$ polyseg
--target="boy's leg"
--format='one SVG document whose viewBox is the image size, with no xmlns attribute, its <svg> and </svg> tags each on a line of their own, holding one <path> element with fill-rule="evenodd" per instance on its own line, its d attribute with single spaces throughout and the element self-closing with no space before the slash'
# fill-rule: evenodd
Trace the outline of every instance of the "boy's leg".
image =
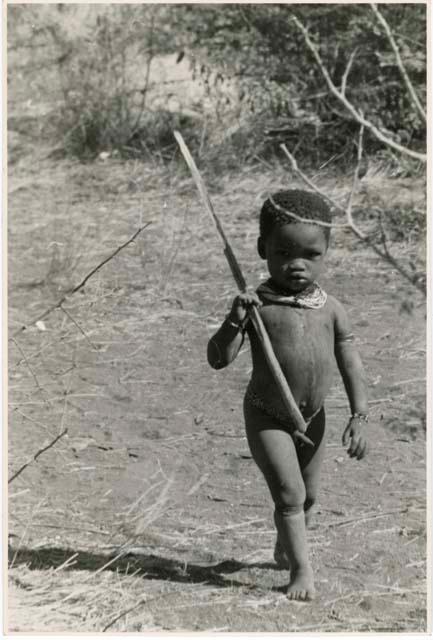
<svg viewBox="0 0 433 640">
<path fill-rule="evenodd" d="M 298 451 L 298 457 L 302 475 L 306 490 L 306 499 L 304 504 L 304 508 L 307 528 L 311 523 L 312 509 L 315 503 L 318 493 L 321 469 L 326 450 L 325 435 L 325 412 L 323 408 L 313 419 L 307 430 L 308 437 L 315 443 L 315 447 L 302 446 Z"/>
<path fill-rule="evenodd" d="M 291 578 L 287 594 L 290 599 L 310 600 L 314 595 L 313 571 L 310 565 L 305 526 L 305 518 L 303 509 L 306 497 L 305 488 L 293 439 L 278 423 L 258 409 L 245 402 L 245 416 L 248 441 L 253 458 L 265 477 L 275 504 L 275 520 L 280 540 L 291 566 Z"/>
<path fill-rule="evenodd" d="M 325 452 L 325 413 L 323 408 L 313 419 L 306 432 L 308 436 L 315 444 L 314 448 L 307 445 L 303 445 L 297 450 L 298 458 L 306 491 L 306 499 L 304 503 L 304 508 L 306 524 L 307 529 L 311 524 L 312 508 L 316 500 L 319 484 L 320 472 Z M 277 535 L 274 553 L 274 560 L 280 568 L 289 569 L 290 567 L 289 561 L 284 551 L 281 541 Z"/>
</svg>

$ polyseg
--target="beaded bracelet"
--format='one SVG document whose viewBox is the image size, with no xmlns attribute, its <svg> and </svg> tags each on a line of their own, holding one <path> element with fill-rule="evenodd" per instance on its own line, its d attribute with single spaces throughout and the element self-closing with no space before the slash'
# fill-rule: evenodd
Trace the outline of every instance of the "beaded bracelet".
<svg viewBox="0 0 433 640">
<path fill-rule="evenodd" d="M 350 418 L 350 420 L 355 419 L 359 419 L 365 421 L 363 422 L 368 422 L 369 420 L 369 418 L 367 414 L 359 413 L 353 413 Z"/>
<path fill-rule="evenodd" d="M 241 323 L 236 323 L 230 320 L 228 316 L 227 315 L 225 320 L 229 326 L 230 326 L 237 329 L 238 330 L 244 330 L 244 324 L 240 322 Z"/>
</svg>

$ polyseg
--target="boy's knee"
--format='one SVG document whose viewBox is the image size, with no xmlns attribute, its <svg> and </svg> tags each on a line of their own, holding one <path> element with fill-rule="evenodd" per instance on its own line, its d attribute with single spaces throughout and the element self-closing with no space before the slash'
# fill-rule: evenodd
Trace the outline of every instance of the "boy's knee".
<svg viewBox="0 0 433 640">
<path fill-rule="evenodd" d="M 275 505 L 275 518 L 282 517 L 288 517 L 299 514 L 299 513 L 303 512 L 304 506 L 301 502 L 301 504 L 285 505 Z"/>
<path fill-rule="evenodd" d="M 302 511 L 306 498 L 305 486 L 293 487 L 295 486 L 288 487 L 284 485 L 280 485 L 275 502 L 275 507 L 277 512 L 286 513 Z"/>
</svg>

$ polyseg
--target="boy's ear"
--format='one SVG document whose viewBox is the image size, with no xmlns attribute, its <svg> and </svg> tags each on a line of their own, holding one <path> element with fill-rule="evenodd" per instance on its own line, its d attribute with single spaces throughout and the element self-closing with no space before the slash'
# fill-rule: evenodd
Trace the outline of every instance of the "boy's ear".
<svg viewBox="0 0 433 640">
<path fill-rule="evenodd" d="M 266 256 L 265 243 L 262 237 L 259 237 L 257 241 L 257 250 L 259 255 L 262 259 L 266 259 Z"/>
</svg>

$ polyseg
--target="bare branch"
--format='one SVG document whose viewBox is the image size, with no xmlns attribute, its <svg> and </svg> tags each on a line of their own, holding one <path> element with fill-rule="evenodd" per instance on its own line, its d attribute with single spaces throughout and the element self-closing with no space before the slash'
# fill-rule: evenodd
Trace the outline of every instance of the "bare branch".
<svg viewBox="0 0 433 640">
<path fill-rule="evenodd" d="M 334 228 L 348 228 L 358 239 L 367 244 L 372 248 L 374 252 L 399 272 L 401 276 L 407 280 L 422 293 L 426 296 L 426 292 L 423 284 L 414 279 L 413 274 L 404 268 L 389 252 L 388 248 L 381 250 L 374 241 L 360 229 L 354 222 L 351 212 L 353 197 L 356 188 L 363 149 L 362 145 L 363 127 L 361 127 L 358 143 L 358 161 L 354 176 L 351 193 L 349 199 L 348 207 L 344 211 L 335 200 L 328 196 L 322 191 L 299 169 L 296 161 L 292 154 L 287 149 L 284 144 L 280 145 L 290 161 L 294 172 L 311 188 L 317 193 L 326 199 L 337 211 L 345 213 L 347 220 L 345 224 L 326 223 L 318 220 L 313 223 L 323 226 Z M 273 203 L 276 208 L 302 222 L 311 223 L 311 219 L 305 219 Z"/>
<path fill-rule="evenodd" d="M 367 129 L 371 131 L 376 138 L 388 146 L 402 153 L 425 163 L 428 160 L 426 154 L 417 152 L 399 144 L 387 136 L 361 114 L 338 88 L 334 84 L 324 63 L 319 53 L 317 48 L 310 38 L 307 30 L 297 17 L 293 15 L 293 20 L 302 33 L 304 37 L 305 42 L 312 53 L 332 94 L 339 100 L 352 115 L 356 121 Z"/>
<path fill-rule="evenodd" d="M 88 280 L 103 266 L 107 263 L 114 257 L 123 249 L 135 240 L 138 235 L 146 228 L 151 224 L 151 220 L 138 229 L 133 235 L 106 258 L 100 263 L 89 273 L 85 277 L 82 281 L 69 292 L 70 294 L 74 294 L 83 287 L 84 287 Z"/>
<path fill-rule="evenodd" d="M 291 164 L 293 171 L 302 178 L 303 181 L 313 190 L 328 201 L 333 207 L 337 209 L 340 213 L 344 213 L 344 209 L 333 199 L 331 198 L 313 183 L 299 168 L 296 160 L 292 154 L 288 150 L 284 143 L 280 145 L 280 146 L 288 158 Z M 340 226 L 335 224 L 328 225 L 328 223 L 323 223 L 324 226 Z M 344 224 L 343 226 L 348 226 Z"/>
<path fill-rule="evenodd" d="M 357 48 L 355 48 L 350 57 L 344 73 L 342 78 L 341 89 L 341 93 L 344 97 L 345 96 L 347 81 L 351 68 L 357 52 Z"/>
<path fill-rule="evenodd" d="M 374 3 L 369 3 L 376 17 L 383 27 L 394 53 L 399 70 L 402 76 L 413 103 L 413 104 L 426 125 L 427 120 L 425 110 L 423 107 L 408 75 L 399 52 L 398 46 L 395 40 L 392 32 L 386 20 Z"/>
<path fill-rule="evenodd" d="M 151 220 L 138 229 L 128 240 L 121 245 L 112 253 L 87 274 L 79 284 L 66 292 L 60 300 L 31 321 L 26 324 L 21 326 L 12 336 L 10 339 L 12 339 L 30 326 L 50 315 L 52 312 L 61 307 L 66 300 L 68 295 L 72 295 L 84 287 L 87 282 L 97 271 L 114 257 L 124 248 L 134 241 L 137 236 L 146 228 L 151 224 Z"/>
<path fill-rule="evenodd" d="M 58 435 L 47 445 L 41 449 L 31 458 L 16 472 L 8 479 L 8 485 L 19 476 L 32 462 L 36 461 L 38 457 L 51 448 L 65 435 L 67 434 L 68 430 L 67 428 Z"/>
<path fill-rule="evenodd" d="M 352 187 L 349 198 L 348 204 L 346 210 L 346 214 L 349 225 L 353 228 L 355 227 L 352 214 L 353 199 L 357 188 L 358 182 L 359 172 L 362 159 L 363 151 L 363 143 L 364 125 L 361 125 L 359 133 L 358 144 L 357 159 L 357 163 L 354 174 L 353 179 Z"/>
</svg>

